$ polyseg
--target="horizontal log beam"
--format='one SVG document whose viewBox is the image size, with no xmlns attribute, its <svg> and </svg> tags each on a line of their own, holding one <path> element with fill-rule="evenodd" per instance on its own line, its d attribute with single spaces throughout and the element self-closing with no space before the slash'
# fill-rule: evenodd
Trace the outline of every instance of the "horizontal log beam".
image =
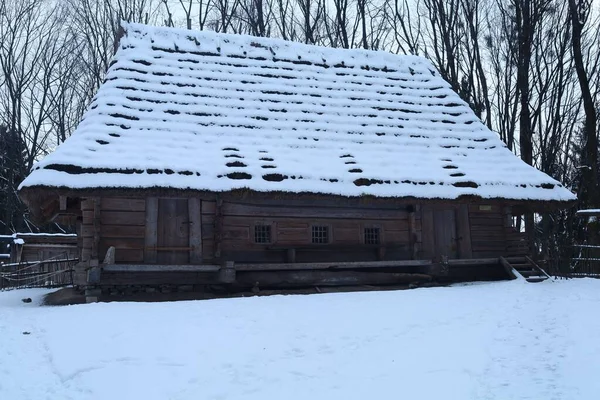
<svg viewBox="0 0 600 400">
<path fill-rule="evenodd" d="M 219 271 L 221 267 L 218 265 L 159 265 L 150 264 L 146 265 L 142 264 L 107 264 L 103 266 L 103 270 L 109 272 L 215 272 Z"/>
<path fill-rule="evenodd" d="M 335 269 L 349 269 L 372 268 L 386 268 L 420 266 L 428 266 L 432 264 L 432 260 L 396 260 L 394 261 L 374 261 L 352 262 L 334 262 L 300 263 L 272 263 L 250 264 L 236 263 L 235 266 L 236 271 L 266 271 L 289 270 L 312 270 Z"/>
<path fill-rule="evenodd" d="M 345 286 L 368 285 L 386 285 L 403 284 L 423 282 L 430 282 L 432 279 L 431 275 L 411 273 L 369 272 L 365 272 L 353 271 L 349 272 L 329 271 L 281 271 L 276 273 L 264 271 L 248 271 L 237 275 L 236 284 L 240 287 L 252 287 L 257 286 L 261 289 L 268 288 L 285 288 L 319 286 Z"/>
<path fill-rule="evenodd" d="M 500 262 L 499 258 L 478 258 L 476 259 L 460 259 L 448 260 L 448 265 L 452 266 L 456 266 L 481 265 L 492 265 L 499 264 Z"/>
</svg>

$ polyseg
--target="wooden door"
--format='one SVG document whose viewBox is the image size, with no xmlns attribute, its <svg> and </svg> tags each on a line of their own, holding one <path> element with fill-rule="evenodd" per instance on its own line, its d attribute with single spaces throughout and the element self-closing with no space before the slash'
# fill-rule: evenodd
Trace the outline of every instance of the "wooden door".
<svg viewBox="0 0 600 400">
<path fill-rule="evenodd" d="M 189 236 L 190 226 L 188 204 L 188 199 L 164 199 L 160 198 L 158 202 L 157 239 L 156 248 L 156 260 L 158 264 L 189 264 L 190 242 Z"/>
<path fill-rule="evenodd" d="M 456 225 L 456 210 L 453 208 L 448 208 L 444 209 L 434 209 L 433 212 L 434 238 L 434 253 L 436 260 L 440 261 L 443 257 L 447 257 L 450 259 L 454 259 L 458 258 L 457 228 Z"/>
</svg>

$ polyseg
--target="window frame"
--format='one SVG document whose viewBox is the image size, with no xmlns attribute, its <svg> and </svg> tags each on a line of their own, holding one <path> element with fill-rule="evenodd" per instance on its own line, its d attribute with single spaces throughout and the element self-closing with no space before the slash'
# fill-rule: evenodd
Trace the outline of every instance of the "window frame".
<svg viewBox="0 0 600 400">
<path fill-rule="evenodd" d="M 331 244 L 333 241 L 333 230 L 331 224 L 323 223 L 324 224 L 318 223 L 313 223 L 310 225 L 309 234 L 309 240 L 312 245 L 324 245 Z M 327 241 L 325 242 L 314 242 L 314 237 L 313 230 L 316 228 L 326 228 L 327 236 Z"/>
<path fill-rule="evenodd" d="M 275 231 L 276 231 L 274 223 L 269 221 L 257 221 L 253 224 L 252 233 L 251 239 L 253 244 L 258 245 L 270 245 L 275 243 Z M 257 229 L 260 227 L 269 227 L 269 241 L 265 242 L 261 242 L 257 241 Z"/>
<path fill-rule="evenodd" d="M 363 245 L 370 246 L 380 246 L 384 244 L 385 243 L 384 238 L 384 231 L 380 225 L 372 224 L 367 224 L 362 226 L 361 233 L 361 242 Z M 367 239 L 366 230 L 369 229 L 377 229 L 378 233 L 378 243 L 367 243 Z"/>
</svg>

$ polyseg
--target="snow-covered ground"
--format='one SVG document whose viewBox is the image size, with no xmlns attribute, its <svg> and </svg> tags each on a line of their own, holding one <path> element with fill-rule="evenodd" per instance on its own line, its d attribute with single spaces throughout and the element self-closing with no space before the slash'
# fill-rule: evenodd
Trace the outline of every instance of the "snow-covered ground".
<svg viewBox="0 0 600 400">
<path fill-rule="evenodd" d="M 468 399 L 599 399 L 600 391 L 600 280 L 583 279 L 535 284 L 514 281 L 392 292 L 376 292 L 297 296 L 281 296 L 167 303 L 118 303 L 55 307 L 39 307 L 44 290 L 0 292 L 0 399 L 145 399 Z M 20 302 L 26 295 L 35 299 L 31 304 Z"/>
</svg>

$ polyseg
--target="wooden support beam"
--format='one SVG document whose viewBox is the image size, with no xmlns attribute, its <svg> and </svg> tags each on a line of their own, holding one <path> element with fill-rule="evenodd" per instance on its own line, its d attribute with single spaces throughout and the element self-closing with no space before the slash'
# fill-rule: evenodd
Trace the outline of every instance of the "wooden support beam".
<svg viewBox="0 0 600 400">
<path fill-rule="evenodd" d="M 318 286 L 345 286 L 368 285 L 385 285 L 404 284 L 426 282 L 430 282 L 432 279 L 431 275 L 410 273 L 370 272 L 353 271 L 341 273 L 337 271 L 324 271 L 280 271 L 276 273 L 263 271 L 249 271 L 238 275 L 236 282 L 237 286 L 250 288 L 259 285 L 261 289 L 272 288 L 311 287 Z"/>
<path fill-rule="evenodd" d="M 385 268 L 423 266 L 431 265 L 431 260 L 397 260 L 395 261 L 376 261 L 354 262 L 332 262 L 310 263 L 279 263 L 257 264 L 242 264 L 236 263 L 235 268 L 238 271 L 265 271 L 288 270 L 312 270 L 335 269 L 351 269 L 374 268 Z"/>
<path fill-rule="evenodd" d="M 149 197 L 146 199 L 145 218 L 145 236 L 144 259 L 145 263 L 153 264 L 157 262 L 157 249 L 156 251 L 158 232 L 158 197 Z"/>
<path fill-rule="evenodd" d="M 233 261 L 228 261 L 224 263 L 219 271 L 219 280 L 224 283 L 231 283 L 235 282 L 236 278 L 236 271 L 235 266 Z"/>
<path fill-rule="evenodd" d="M 409 237 L 409 249 L 412 259 L 417 259 L 417 250 L 416 243 L 417 239 L 416 234 L 416 225 L 415 212 L 411 210 L 408 214 Z"/>
<path fill-rule="evenodd" d="M 476 259 L 451 259 L 446 262 L 450 266 L 459 266 L 480 265 L 490 265 L 499 264 L 500 262 L 499 258 L 480 258 Z"/>
<path fill-rule="evenodd" d="M 93 238 L 91 250 L 91 260 L 99 260 L 99 247 L 101 227 L 101 199 L 98 197 L 92 199 L 93 205 Z"/>
<path fill-rule="evenodd" d="M 215 223 L 214 234 L 214 255 L 215 259 L 219 259 L 221 256 L 221 245 L 223 233 L 223 217 L 222 215 L 223 201 L 221 198 L 217 198 L 216 202 L 215 211 L 215 218 L 214 225 Z"/>
<path fill-rule="evenodd" d="M 60 195 L 62 196 L 59 196 L 59 210 L 62 211 L 66 211 L 67 209 L 67 198 L 68 197 Z"/>
<path fill-rule="evenodd" d="M 517 277 L 514 272 L 513 270 L 513 266 L 503 257 L 499 257 L 501 258 L 499 259 L 501 264 L 504 268 L 511 280 L 517 279 Z"/>
<path fill-rule="evenodd" d="M 421 220 L 422 228 L 422 257 L 427 258 L 433 258 L 435 254 L 435 250 L 434 221 L 433 211 L 430 205 L 423 205 L 421 209 L 422 216 Z"/>
<path fill-rule="evenodd" d="M 217 272 L 222 268 L 218 265 L 210 265 L 206 264 L 196 265 L 163 265 L 129 264 L 108 264 L 103 266 L 103 271 L 110 272 Z"/>
<path fill-rule="evenodd" d="M 188 201 L 189 227 L 189 245 L 190 249 L 189 254 L 190 264 L 197 264 L 202 262 L 202 237 L 201 214 L 201 202 L 199 198 L 190 198 Z"/>
<path fill-rule="evenodd" d="M 471 231 L 470 227 L 469 212 L 468 205 L 459 205 L 457 211 L 457 225 L 458 241 L 459 257 L 466 259 L 472 258 L 473 255 L 472 250 Z"/>
<path fill-rule="evenodd" d="M 287 262 L 290 263 L 295 263 L 296 261 L 296 249 L 294 248 L 291 248 L 287 249 Z"/>
</svg>

